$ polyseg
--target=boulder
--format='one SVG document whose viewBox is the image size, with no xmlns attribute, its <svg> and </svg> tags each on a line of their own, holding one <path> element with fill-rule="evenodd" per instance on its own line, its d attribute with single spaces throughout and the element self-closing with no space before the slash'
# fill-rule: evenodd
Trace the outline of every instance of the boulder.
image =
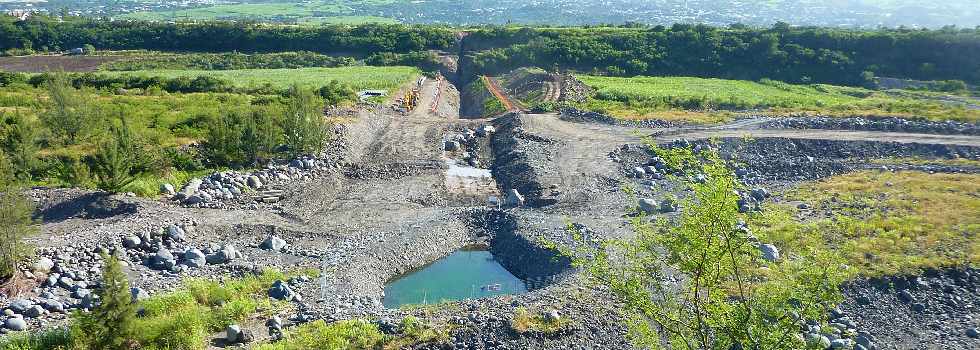
<svg viewBox="0 0 980 350">
<path fill-rule="evenodd" d="M 167 196 L 172 196 L 177 194 L 173 185 L 168 183 L 165 183 L 160 186 L 160 193 Z"/>
<path fill-rule="evenodd" d="M 207 262 L 207 257 L 203 252 L 198 249 L 194 248 L 188 248 L 183 254 L 184 264 L 190 267 L 194 268 L 198 268 L 204 266 Z"/>
<path fill-rule="evenodd" d="M 130 289 L 132 301 L 134 303 L 138 301 L 144 300 L 149 298 L 149 294 L 144 290 L 140 288 L 136 287 L 134 287 Z"/>
<path fill-rule="evenodd" d="M 207 263 L 212 264 L 223 264 L 242 257 L 242 254 L 237 250 L 233 244 L 228 244 L 223 246 L 214 254 L 208 255 L 206 259 Z"/>
<path fill-rule="evenodd" d="M 142 244 L 142 240 L 139 237 L 135 236 L 128 236 L 123 239 L 122 243 L 123 247 L 127 248 L 128 249 L 134 249 L 138 247 Z"/>
<path fill-rule="evenodd" d="M 965 333 L 968 337 L 973 338 L 975 339 L 980 338 L 980 330 L 977 329 L 979 328 L 968 328 Z"/>
<path fill-rule="evenodd" d="M 188 199 L 192 196 L 199 191 L 200 188 L 203 183 L 203 180 L 199 178 L 196 178 L 189 181 L 181 190 L 177 195 L 178 199 L 186 198 Z"/>
<path fill-rule="evenodd" d="M 17 314 L 24 314 L 27 310 L 33 306 L 32 302 L 26 299 L 16 299 L 9 304 L 8 308 Z"/>
<path fill-rule="evenodd" d="M 256 176 L 249 176 L 247 180 L 247 182 L 248 186 L 254 189 L 259 189 L 263 187 L 263 184 L 261 180 Z"/>
<path fill-rule="evenodd" d="M 286 283 L 278 279 L 268 291 L 268 296 L 276 300 L 291 301 L 296 298 L 296 293 L 294 293 L 287 283 Z"/>
<path fill-rule="evenodd" d="M 29 308 L 28 308 L 24 314 L 25 317 L 31 318 L 35 318 L 39 317 L 45 313 L 45 309 L 41 306 L 39 305 L 35 305 Z"/>
<path fill-rule="evenodd" d="M 557 322 L 561 319 L 560 314 L 558 310 L 551 310 L 544 315 L 546 320 L 550 322 Z"/>
<path fill-rule="evenodd" d="M 455 141 L 446 141 L 444 144 L 444 150 L 447 151 L 451 152 L 456 151 L 460 149 L 460 145 L 459 142 Z"/>
<path fill-rule="evenodd" d="M 646 198 L 644 198 L 639 200 L 639 208 L 643 213 L 648 214 L 652 214 L 658 211 L 659 205 L 655 200 Z"/>
<path fill-rule="evenodd" d="M 241 342 L 242 331 L 240 325 L 230 325 L 226 327 L 226 342 L 230 344 L 237 344 Z"/>
<path fill-rule="evenodd" d="M 27 330 L 27 325 L 26 321 L 22 318 L 18 317 L 11 317 L 6 320 L 4 326 L 8 329 L 14 331 L 23 331 Z"/>
<path fill-rule="evenodd" d="M 280 251 L 287 246 L 287 242 L 284 240 L 276 236 L 269 236 L 260 246 L 262 249 L 276 251 Z"/>
<path fill-rule="evenodd" d="M 485 137 L 489 136 L 494 133 L 496 131 L 494 127 L 490 125 L 483 125 L 476 129 L 476 135 L 480 136 L 481 137 Z"/>
<path fill-rule="evenodd" d="M 643 167 L 634 167 L 631 171 L 631 176 L 635 178 L 641 178 L 645 177 L 646 173 L 646 172 Z"/>
<path fill-rule="evenodd" d="M 779 260 L 780 254 L 778 248 L 771 244 L 762 244 L 759 248 L 763 258 L 768 261 L 773 262 Z"/>
<path fill-rule="evenodd" d="M 43 306 L 47 311 L 57 313 L 61 313 L 65 311 L 65 305 L 59 301 L 54 299 L 48 299 L 43 302 Z"/>
<path fill-rule="evenodd" d="M 50 272 L 53 268 L 55 264 L 53 260 L 49 258 L 45 257 L 41 257 L 41 258 L 37 260 L 33 266 L 33 270 L 37 272 L 46 273 Z"/>
<path fill-rule="evenodd" d="M 180 226 L 174 225 L 169 225 L 166 229 L 166 233 L 167 237 L 177 242 L 182 242 L 186 240 L 186 233 Z"/>
<path fill-rule="evenodd" d="M 505 205 L 509 207 L 520 207 L 525 204 L 525 200 L 518 190 L 514 189 L 510 189 L 505 200 Z"/>
<path fill-rule="evenodd" d="M 762 188 L 756 188 L 751 190 L 750 194 L 753 199 L 760 202 L 764 200 L 770 196 L 769 192 L 766 189 Z"/>
<path fill-rule="evenodd" d="M 151 262 L 154 268 L 161 269 L 169 269 L 173 268 L 176 264 L 176 259 L 170 251 L 161 247 L 155 254 L 152 258 Z"/>
</svg>

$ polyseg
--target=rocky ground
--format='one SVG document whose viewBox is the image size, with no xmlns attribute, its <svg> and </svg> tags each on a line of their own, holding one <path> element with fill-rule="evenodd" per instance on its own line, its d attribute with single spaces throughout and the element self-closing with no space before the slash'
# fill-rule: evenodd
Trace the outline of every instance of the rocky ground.
<svg viewBox="0 0 980 350">
<path fill-rule="evenodd" d="M 720 137 L 720 152 L 745 164 L 737 173 L 755 189 L 743 194 L 747 208 L 769 196 L 766 188 L 867 168 L 869 159 L 912 156 L 941 159 L 979 159 L 980 141 L 970 132 L 947 132 L 950 127 L 866 129 L 837 124 L 841 129 L 805 130 L 790 124 L 782 127 L 762 120 L 740 121 L 717 128 L 691 128 L 652 123 L 639 130 L 633 125 L 612 125 L 596 115 L 510 114 L 494 119 L 459 119 L 459 93 L 445 81 L 431 80 L 424 84 L 420 107 L 406 115 L 383 108 L 362 108 L 324 155 L 293 160 L 251 172 L 214 174 L 183 188 L 164 188 L 169 194 L 155 200 L 66 189 L 33 189 L 27 194 L 39 204 L 43 233 L 30 242 L 40 249 L 17 298 L 0 297 L 2 333 L 62 324 L 69 310 L 90 307 L 101 259 L 97 253 L 114 250 L 124 253 L 136 298 L 165 292 L 189 276 L 212 278 L 250 273 L 266 267 L 321 270 L 321 279 L 297 278 L 280 284 L 270 296 L 294 301 L 295 310 L 283 316 L 285 326 L 317 319 L 336 320 L 368 316 L 387 326 L 412 313 L 436 324 L 453 324 L 450 344 L 428 345 L 422 348 L 495 349 L 630 349 L 615 303 L 603 290 L 590 285 L 542 242 L 570 243 L 568 221 L 597 238 L 627 237 L 632 234 L 623 210 L 632 204 L 620 188 L 627 183 L 639 188 L 644 210 L 666 216 L 675 211 L 666 196 L 680 190 L 662 177 L 663 169 L 641 144 L 645 139 L 668 145 L 706 145 L 705 140 Z M 848 298 L 837 314 L 838 333 L 806 329 L 807 336 L 836 348 L 976 348 L 980 343 L 969 334 L 977 325 L 975 271 L 956 273 L 945 271 L 919 279 L 929 286 L 881 287 L 871 281 L 861 281 L 844 288 Z M 488 245 L 498 260 L 519 278 L 534 282 L 535 288 L 526 294 L 457 302 L 423 308 L 384 309 L 384 283 L 474 243 Z M 509 324 L 518 308 L 569 320 L 569 326 L 557 333 L 517 333 Z M 976 168 L 951 166 L 934 170 L 976 172 Z M 902 291 L 908 291 L 912 301 L 903 301 Z"/>
</svg>

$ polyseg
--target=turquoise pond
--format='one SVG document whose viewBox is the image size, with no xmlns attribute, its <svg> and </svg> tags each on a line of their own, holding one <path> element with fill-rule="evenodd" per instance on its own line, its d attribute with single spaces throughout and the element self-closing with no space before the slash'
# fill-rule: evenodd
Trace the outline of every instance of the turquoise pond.
<svg viewBox="0 0 980 350">
<path fill-rule="evenodd" d="M 460 250 L 421 269 L 399 278 L 386 286 L 383 303 L 386 308 L 394 308 L 410 304 L 431 304 L 449 301 L 480 298 L 497 295 L 521 294 L 528 291 L 525 283 L 513 275 L 497 262 L 489 251 L 481 250 Z"/>
</svg>

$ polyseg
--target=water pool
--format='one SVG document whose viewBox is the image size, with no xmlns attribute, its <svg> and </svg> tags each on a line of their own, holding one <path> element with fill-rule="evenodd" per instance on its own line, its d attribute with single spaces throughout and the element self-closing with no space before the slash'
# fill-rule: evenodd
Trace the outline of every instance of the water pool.
<svg viewBox="0 0 980 350">
<path fill-rule="evenodd" d="M 480 298 L 497 295 L 508 295 L 528 292 L 525 283 L 506 270 L 493 256 L 488 250 L 460 250 L 421 269 L 398 278 L 386 286 L 383 304 L 389 309 L 411 304 L 431 304 L 449 301 Z"/>
</svg>

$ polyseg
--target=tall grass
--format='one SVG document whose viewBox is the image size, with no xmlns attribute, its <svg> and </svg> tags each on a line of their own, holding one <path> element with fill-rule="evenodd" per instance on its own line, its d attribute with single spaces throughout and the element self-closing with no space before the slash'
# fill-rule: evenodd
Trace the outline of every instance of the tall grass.
<svg viewBox="0 0 980 350">
<path fill-rule="evenodd" d="M 211 76 L 229 80 L 239 87 L 260 87 L 269 83 L 273 88 L 284 89 L 295 83 L 301 86 L 318 88 L 325 85 L 333 79 L 349 85 L 358 90 L 369 89 L 378 89 L 393 90 L 418 77 L 422 73 L 419 69 L 412 67 L 382 67 L 356 66 L 354 67 L 325 68 L 273 69 L 253 69 L 212 71 L 206 70 L 151 70 L 102 73 L 113 76 L 129 75 L 138 76 L 156 76 L 168 78 L 185 77 Z"/>
</svg>

